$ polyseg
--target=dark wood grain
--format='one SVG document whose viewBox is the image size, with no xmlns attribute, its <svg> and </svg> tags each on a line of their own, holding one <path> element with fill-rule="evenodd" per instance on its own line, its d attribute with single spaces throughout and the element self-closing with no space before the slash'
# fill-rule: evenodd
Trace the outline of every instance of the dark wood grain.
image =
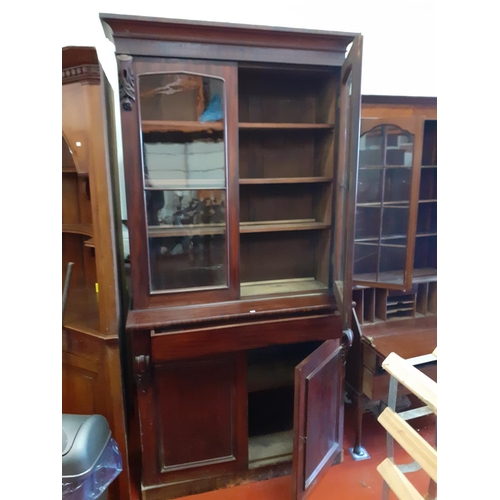
<svg viewBox="0 0 500 500">
<path fill-rule="evenodd" d="M 284 315 L 293 316 L 301 313 L 327 311 L 333 312 L 337 310 L 333 296 L 326 294 L 309 294 L 305 297 L 278 297 L 240 300 L 236 301 L 174 307 L 143 310 L 133 310 L 129 312 L 127 319 L 127 329 L 130 331 L 146 329 L 169 328 L 181 325 L 190 326 L 208 323 L 222 324 L 232 321 L 258 320 L 263 318 Z"/>
<path fill-rule="evenodd" d="M 305 499 L 308 494 L 329 466 L 333 464 L 342 450 L 343 412 L 343 381 L 341 363 L 342 349 L 339 340 L 329 340 L 323 344 L 296 367 L 295 374 L 294 442 L 294 447 L 292 485 L 292 499 Z"/>
<path fill-rule="evenodd" d="M 153 388 L 155 397 L 149 408 L 149 418 L 155 421 L 155 454 L 158 460 L 156 471 L 143 478 L 144 486 L 167 481 L 172 482 L 246 469 L 247 457 L 246 410 L 246 395 L 245 391 L 246 367 L 244 355 L 218 355 L 213 357 L 195 360 L 185 360 L 155 365 Z"/>
<path fill-rule="evenodd" d="M 309 316 L 262 321 L 254 321 L 232 326 L 175 331 L 154 334 L 151 339 L 152 351 L 152 357 L 155 362 L 213 354 L 220 352 L 231 352 L 256 348 L 265 346 L 337 338 L 341 337 L 341 330 L 338 316 L 328 315 L 313 315 Z"/>
</svg>

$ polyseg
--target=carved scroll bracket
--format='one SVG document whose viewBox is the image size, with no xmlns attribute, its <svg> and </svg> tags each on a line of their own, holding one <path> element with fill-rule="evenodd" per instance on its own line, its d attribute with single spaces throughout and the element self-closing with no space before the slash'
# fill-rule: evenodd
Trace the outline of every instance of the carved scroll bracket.
<svg viewBox="0 0 500 500">
<path fill-rule="evenodd" d="M 128 55 L 119 55 L 117 56 L 119 68 L 119 88 L 120 100 L 123 110 L 128 111 L 132 111 L 132 103 L 135 102 L 135 82 L 132 67 L 132 57 Z"/>
</svg>

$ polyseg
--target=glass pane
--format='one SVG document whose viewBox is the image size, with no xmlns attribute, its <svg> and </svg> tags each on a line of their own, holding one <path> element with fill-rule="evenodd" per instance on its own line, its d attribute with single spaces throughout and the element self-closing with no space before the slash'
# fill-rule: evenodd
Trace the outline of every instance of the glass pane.
<svg viewBox="0 0 500 500">
<path fill-rule="evenodd" d="M 144 146 L 144 166 L 145 186 L 167 188 L 225 187 L 224 106 L 224 83 L 221 79 L 194 75 L 176 74 L 144 75 L 140 76 L 140 92 L 141 118 Z"/>
<path fill-rule="evenodd" d="M 386 138 L 386 160 L 385 164 L 393 166 L 396 165 L 411 167 L 413 159 L 413 135 L 404 131 L 398 127 L 393 125 L 384 126 Z"/>
<path fill-rule="evenodd" d="M 226 284 L 226 243 L 224 234 L 203 234 L 197 235 L 180 235 L 169 237 L 149 237 L 149 246 L 151 277 L 151 287 L 153 291 L 179 289 L 219 285 Z"/>
<path fill-rule="evenodd" d="M 185 73 L 139 75 L 141 122 L 143 143 L 145 200 L 149 247 L 151 291 L 163 291 L 202 287 L 227 286 L 226 217 L 226 160 L 224 136 L 224 84 L 223 79 Z"/>
<path fill-rule="evenodd" d="M 379 273 L 380 271 L 379 279 L 388 282 L 398 283 L 403 282 L 405 265 L 406 251 L 406 247 L 386 246 L 382 245 L 380 249 L 380 262 Z"/>
<path fill-rule="evenodd" d="M 398 169 L 387 169 L 385 174 L 384 202 L 402 201 L 409 201 L 411 188 L 411 168 L 400 168 Z"/>
<path fill-rule="evenodd" d="M 193 190 L 189 191 L 171 190 L 147 190 L 146 195 L 148 231 L 159 231 L 179 230 L 182 228 L 189 227 L 198 231 L 202 229 L 205 233 L 215 227 L 220 227 L 222 233 L 225 229 L 226 207 L 225 190 Z M 156 229 L 150 226 L 158 226 Z"/>
<path fill-rule="evenodd" d="M 365 133 L 360 137 L 359 156 L 359 167 L 374 166 L 378 166 L 383 165 L 383 148 L 384 140 L 383 127 L 379 126 Z"/>
<path fill-rule="evenodd" d="M 227 281 L 226 266 L 226 203 L 224 190 L 168 191 L 151 190 L 146 192 L 150 263 L 152 286 L 152 290 L 166 290 L 193 287 L 225 285 Z"/>
<path fill-rule="evenodd" d="M 378 259 L 378 254 L 379 248 L 377 244 L 370 244 L 356 243 L 354 247 L 354 278 L 357 280 L 370 281 L 374 281 L 377 279 Z"/>
<path fill-rule="evenodd" d="M 381 210 L 377 207 L 360 207 L 358 206 L 356 210 L 356 216 L 355 239 L 356 241 L 361 240 L 373 239 L 378 240 L 380 233 L 380 218 Z"/>
<path fill-rule="evenodd" d="M 381 169 L 364 169 L 359 171 L 358 178 L 357 204 L 374 203 L 380 203 L 382 195 L 382 182 L 381 184 L 382 173 Z"/>
<path fill-rule="evenodd" d="M 405 237 L 407 233 L 408 225 L 409 208 L 403 208 L 389 207 L 385 206 L 383 210 L 382 223 L 382 237 L 394 236 Z"/>
</svg>

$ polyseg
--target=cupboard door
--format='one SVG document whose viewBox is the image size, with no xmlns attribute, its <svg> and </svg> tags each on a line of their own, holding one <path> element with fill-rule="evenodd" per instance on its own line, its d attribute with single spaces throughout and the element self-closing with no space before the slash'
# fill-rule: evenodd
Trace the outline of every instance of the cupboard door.
<svg viewBox="0 0 500 500">
<path fill-rule="evenodd" d="M 406 290 L 411 288 L 415 246 L 419 191 L 420 168 L 422 155 L 423 117 L 411 117 L 399 118 L 395 117 L 386 119 L 366 118 L 362 120 L 359 149 L 359 162 L 355 222 L 353 284 Z"/>
<path fill-rule="evenodd" d="M 330 465 L 341 459 L 343 427 L 343 346 L 340 339 L 333 339 L 325 342 L 298 365 L 295 369 L 294 428 L 293 469 L 292 474 L 292 500 L 305 499 L 319 479 Z"/>
<path fill-rule="evenodd" d="M 213 62 L 166 60 L 118 56 L 120 66 L 122 106 L 121 116 L 124 141 L 124 165 L 127 190 L 128 224 L 130 233 L 131 273 L 134 307 L 139 308 L 162 305 L 168 301 L 169 305 L 232 299 L 238 296 L 238 197 L 237 160 L 238 142 L 237 103 L 237 71 L 235 63 L 220 64 Z"/>
<path fill-rule="evenodd" d="M 244 470 L 247 464 L 246 364 L 244 354 L 229 354 L 204 358 L 192 359 L 153 364 L 149 384 L 141 385 L 139 396 L 141 407 L 141 422 L 143 445 L 143 485 L 148 486 L 189 480 Z"/>
<path fill-rule="evenodd" d="M 342 68 L 341 75 L 340 106 L 337 165 L 337 176 L 335 210 L 335 225 L 333 267 L 333 283 L 336 300 L 341 314 L 344 332 L 350 327 L 351 319 L 353 249 L 354 237 L 354 215 L 357 178 L 359 129 L 360 125 L 361 88 L 361 66 L 362 38 L 359 34 L 355 39 Z"/>
</svg>

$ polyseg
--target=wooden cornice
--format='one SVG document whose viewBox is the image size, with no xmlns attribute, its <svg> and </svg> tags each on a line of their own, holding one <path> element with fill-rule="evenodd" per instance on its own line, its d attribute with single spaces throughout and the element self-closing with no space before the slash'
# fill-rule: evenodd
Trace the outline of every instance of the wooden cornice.
<svg viewBox="0 0 500 500">
<path fill-rule="evenodd" d="M 346 48 L 354 39 L 357 34 L 314 30 L 274 27 L 195 21 L 190 21 L 109 14 L 100 14 L 101 21 L 109 25 L 112 30 L 113 39 L 119 51 L 120 39 L 142 39 L 171 42 L 206 43 L 212 44 L 283 49 L 311 50 L 326 52 L 345 52 Z"/>
<path fill-rule="evenodd" d="M 96 51 L 94 47 L 64 47 L 62 50 L 62 84 L 66 84 L 75 82 L 79 82 L 91 84 L 99 84 L 100 80 L 100 69 Z"/>
</svg>

